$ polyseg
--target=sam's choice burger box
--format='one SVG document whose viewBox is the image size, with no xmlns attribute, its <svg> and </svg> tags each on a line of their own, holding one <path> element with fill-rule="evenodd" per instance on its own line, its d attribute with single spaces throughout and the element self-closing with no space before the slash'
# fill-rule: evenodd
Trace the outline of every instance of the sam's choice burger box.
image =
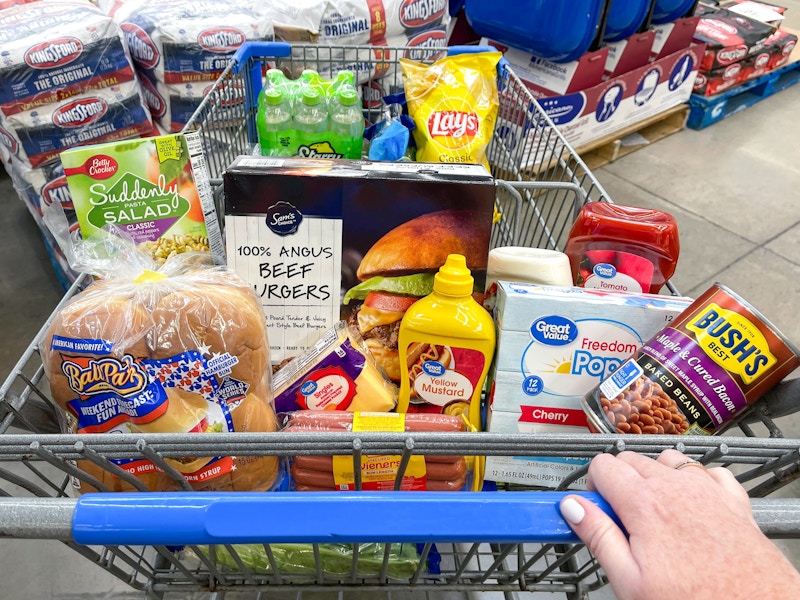
<svg viewBox="0 0 800 600">
<path fill-rule="evenodd" d="M 691 303 L 691 299 L 661 295 L 617 293 L 573 287 L 558 287 L 519 283 L 499 282 L 495 318 L 498 330 L 497 352 L 491 375 L 490 410 L 488 414 L 488 431 L 499 433 L 588 433 L 586 417 L 580 403 L 582 396 L 597 385 Z M 525 457 L 497 456 L 486 459 L 485 478 L 490 481 L 546 486 L 557 486 L 565 477 L 585 464 L 588 460 L 557 457 Z"/>
<path fill-rule="evenodd" d="M 347 319 L 363 299 L 342 303 L 347 291 L 375 275 L 391 286 L 396 277 L 435 272 L 442 264 L 423 264 L 433 248 L 451 242 L 467 244 L 476 250 L 471 266 L 478 288 L 483 289 L 491 232 L 495 193 L 494 180 L 482 165 L 403 163 L 239 156 L 224 174 L 225 206 L 225 234 L 228 265 L 253 286 L 265 313 L 273 363 L 292 357 L 311 346 L 340 319 Z M 382 264 L 367 271 L 365 256 L 383 238 L 380 255 L 370 254 Z M 446 223 L 457 223 L 449 231 Z M 412 290 L 395 290 L 406 295 Z"/>
</svg>

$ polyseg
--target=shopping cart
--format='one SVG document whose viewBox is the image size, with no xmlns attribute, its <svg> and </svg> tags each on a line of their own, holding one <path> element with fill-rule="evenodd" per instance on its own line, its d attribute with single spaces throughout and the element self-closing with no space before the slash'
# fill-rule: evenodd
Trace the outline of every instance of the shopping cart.
<svg viewBox="0 0 800 600">
<path fill-rule="evenodd" d="M 795 382 L 781 384 L 739 420 L 736 431 L 720 437 L 589 435 L 502 435 L 487 433 L 336 433 L 76 435 L 60 434 L 59 414 L 50 398 L 38 347 L 46 322 L 0 389 L 0 536 L 59 540 L 152 599 L 206 591 L 220 598 L 228 592 L 369 591 L 526 593 L 551 592 L 578 599 L 607 584 L 601 569 L 561 518 L 556 505 L 564 490 L 586 474 L 586 466 L 564 478 L 555 492 L 517 486 L 496 492 L 454 494 L 387 492 L 221 494 L 188 492 L 70 495 L 72 477 L 104 490 L 102 483 L 77 467 L 77 461 L 90 461 L 140 489 L 144 486 L 110 461 L 123 458 L 146 458 L 172 475 L 185 490 L 191 486 L 164 460 L 189 455 L 281 456 L 350 455 L 358 474 L 362 454 L 390 454 L 402 457 L 396 488 L 412 455 L 549 456 L 582 459 L 627 449 L 654 456 L 666 448 L 676 448 L 703 463 L 730 467 L 752 495 L 754 515 L 761 528 L 773 537 L 800 537 L 800 500 L 761 499 L 800 476 L 800 440 L 784 438 L 774 419 L 793 412 L 800 392 Z M 501 217 L 494 227 L 492 245 L 521 245 L 560 249 L 579 208 L 589 200 L 608 201 L 605 192 L 514 74 L 503 65 L 498 76 L 501 102 L 494 138 L 487 154 L 497 181 L 496 207 Z M 222 172 L 236 155 L 251 153 L 256 142 L 255 112 L 264 66 L 277 66 L 294 75 L 310 67 L 327 76 L 343 68 L 355 70 L 363 88 L 399 89 L 403 82 L 397 66 L 401 55 L 432 62 L 442 49 L 297 46 L 282 44 L 248 44 L 239 51 L 185 129 L 198 133 L 220 203 Z M 287 543 L 302 544 L 303 560 L 287 560 Z M 368 119 L 378 119 L 381 105 L 364 106 Z M 62 304 L 84 286 L 85 276 L 70 289 Z"/>
</svg>

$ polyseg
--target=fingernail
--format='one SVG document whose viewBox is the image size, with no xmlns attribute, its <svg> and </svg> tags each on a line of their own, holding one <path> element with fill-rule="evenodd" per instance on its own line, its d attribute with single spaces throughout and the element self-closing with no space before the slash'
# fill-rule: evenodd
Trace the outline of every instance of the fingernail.
<svg viewBox="0 0 800 600">
<path fill-rule="evenodd" d="M 560 511 L 565 520 L 572 524 L 579 525 L 585 515 L 585 510 L 574 498 L 568 497 L 561 502 L 560 507 Z"/>
</svg>

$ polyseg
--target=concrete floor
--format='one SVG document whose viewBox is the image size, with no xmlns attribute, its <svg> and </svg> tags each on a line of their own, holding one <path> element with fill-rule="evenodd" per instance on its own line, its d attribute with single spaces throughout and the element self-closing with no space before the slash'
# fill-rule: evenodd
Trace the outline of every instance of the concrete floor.
<svg viewBox="0 0 800 600">
<path fill-rule="evenodd" d="M 697 296 L 715 282 L 724 283 L 746 298 L 793 341 L 800 342 L 800 321 L 795 310 L 800 286 L 800 164 L 797 159 L 800 136 L 800 85 L 797 85 L 703 131 L 685 130 L 595 171 L 614 202 L 666 209 L 678 219 L 681 239 L 681 259 L 673 282 L 684 295 Z M 0 374 L 4 378 L 62 294 L 34 222 L 11 189 L 9 180 L 0 175 L 0 199 L 5 207 L 0 216 Z M 5 540 L 0 541 L 3 589 L 0 595 L 4 600 L 142 598 L 127 587 L 58 542 Z M 800 419 L 796 415 L 778 421 L 786 437 L 800 438 Z M 790 6 L 788 25 L 800 30 L 800 0 L 784 0 L 781 4 Z M 800 544 L 793 541 L 778 543 L 799 567 Z M 778 494 L 800 497 L 800 485 L 786 486 Z M 611 597 L 605 589 L 591 598 Z"/>
</svg>

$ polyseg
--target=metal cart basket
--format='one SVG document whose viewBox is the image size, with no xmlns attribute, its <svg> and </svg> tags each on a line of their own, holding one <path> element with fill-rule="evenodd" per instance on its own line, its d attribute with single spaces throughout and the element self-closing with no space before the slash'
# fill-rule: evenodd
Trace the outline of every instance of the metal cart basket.
<svg viewBox="0 0 800 600">
<path fill-rule="evenodd" d="M 563 493 L 513 487 L 498 492 L 409 494 L 404 492 L 270 493 L 254 494 L 172 493 L 93 494 L 71 498 L 71 477 L 103 490 L 101 483 L 75 465 L 85 459 L 142 489 L 138 481 L 109 461 L 121 458 L 146 458 L 171 474 L 187 490 L 189 484 L 163 459 L 191 455 L 280 456 L 349 454 L 358 466 L 362 454 L 401 455 L 401 469 L 412 455 L 553 456 L 587 459 L 604 452 L 618 453 L 626 448 L 653 456 L 666 448 L 676 448 L 704 463 L 729 466 L 751 493 L 756 521 L 769 536 L 800 537 L 800 500 L 759 499 L 800 476 L 800 440 L 785 439 L 772 419 L 793 411 L 799 388 L 793 383 L 784 383 L 742 417 L 735 433 L 719 437 L 588 435 L 337 433 L 81 435 L 62 435 L 37 348 L 48 324 L 44 325 L 0 390 L 0 536 L 57 539 L 151 598 L 169 597 L 173 593 L 208 592 L 220 598 L 228 592 L 361 591 L 392 592 L 556 592 L 578 599 L 607 584 L 602 570 L 561 519 L 556 506 Z M 497 184 L 496 206 L 501 216 L 493 231 L 492 245 L 519 245 L 560 249 L 579 208 L 589 200 L 609 201 L 600 185 L 512 72 L 503 65 L 498 76 L 501 103 L 494 136 L 488 155 Z M 241 49 L 200 106 L 185 131 L 198 131 L 218 199 L 222 172 L 237 154 L 249 153 L 256 141 L 255 114 L 264 66 L 276 65 L 295 75 L 308 66 L 328 76 L 343 68 L 357 71 L 360 85 L 391 90 L 403 85 L 397 62 L 402 55 L 429 62 L 441 56 L 442 49 L 298 46 L 282 44 L 247 44 Z M 307 543 L 304 567 L 286 563 L 286 543 Z M 586 466 L 560 482 L 562 491 L 585 474 Z M 332 541 L 337 544 L 337 569 L 327 562 Z M 374 121 L 381 106 L 365 106 L 366 115 Z M 81 289 L 85 277 L 69 291 L 62 304 Z M 290 518 L 269 518 L 279 510 Z"/>
</svg>

